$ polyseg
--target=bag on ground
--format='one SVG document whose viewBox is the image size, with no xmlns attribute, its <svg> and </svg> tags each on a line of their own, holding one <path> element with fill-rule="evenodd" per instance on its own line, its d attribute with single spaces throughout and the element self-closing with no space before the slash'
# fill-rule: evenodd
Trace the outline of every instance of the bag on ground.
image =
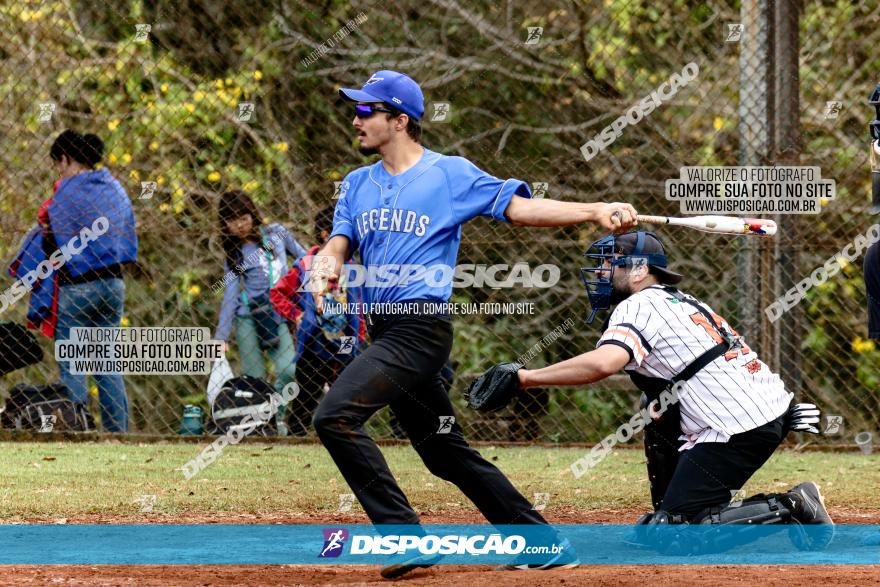
<svg viewBox="0 0 880 587">
<path fill-rule="evenodd" d="M 22 431 L 53 432 L 82 432 L 95 430 L 95 423 L 85 405 L 75 403 L 69 399 L 67 387 L 61 384 L 51 385 L 29 385 L 23 384 L 12 387 L 3 413 L 2 424 L 4 428 L 10 428 Z"/>
<path fill-rule="evenodd" d="M 206 394 L 209 407 L 212 406 L 217 396 L 226 382 L 234 378 L 234 374 L 228 359 L 224 356 L 214 362 L 209 378 Z"/>
<path fill-rule="evenodd" d="M 219 434 L 225 434 L 238 430 L 244 435 L 259 436 L 277 436 L 277 428 L 275 414 L 279 403 L 271 400 L 275 389 L 263 379 L 247 376 L 231 378 L 224 383 L 212 405 L 212 418 Z"/>
<path fill-rule="evenodd" d="M 36 339 L 24 326 L 11 322 L 0 322 L 0 376 L 42 361 L 43 352 Z"/>
</svg>

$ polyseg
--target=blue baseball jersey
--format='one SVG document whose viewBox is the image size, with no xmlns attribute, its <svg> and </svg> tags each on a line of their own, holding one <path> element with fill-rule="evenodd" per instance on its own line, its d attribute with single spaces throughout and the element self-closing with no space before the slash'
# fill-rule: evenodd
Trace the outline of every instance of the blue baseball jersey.
<svg viewBox="0 0 880 587">
<path fill-rule="evenodd" d="M 489 216 L 506 223 L 504 212 L 513 196 L 532 197 L 527 183 L 514 179 L 502 180 L 482 171 L 467 159 L 456 156 L 446 156 L 426 149 L 417 164 L 396 177 L 387 172 L 381 162 L 354 170 L 346 176 L 340 188 L 340 197 L 335 209 L 332 237 L 340 234 L 349 238 L 353 251 L 358 250 L 365 269 L 393 267 L 419 265 L 427 267 L 429 271 L 442 265 L 454 270 L 461 238 L 461 225 L 478 216 Z M 451 279 L 442 280 L 438 271 L 434 278 L 406 280 L 391 287 L 383 287 L 367 280 L 364 289 L 364 303 L 391 303 L 422 299 L 444 302 L 449 300 L 452 288 Z"/>
</svg>

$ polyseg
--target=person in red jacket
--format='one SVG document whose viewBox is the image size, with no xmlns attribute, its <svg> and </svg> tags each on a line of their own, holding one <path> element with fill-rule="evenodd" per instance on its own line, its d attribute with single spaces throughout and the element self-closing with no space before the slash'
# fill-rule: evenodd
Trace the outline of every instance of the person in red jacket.
<svg viewBox="0 0 880 587">
<path fill-rule="evenodd" d="M 53 271 L 52 275 L 46 279 L 37 279 L 32 290 L 27 315 L 27 328 L 38 331 L 48 338 L 54 338 L 55 328 L 57 320 L 58 292 L 58 271 Z M 41 204 L 37 217 L 37 225 L 25 238 L 23 245 L 7 270 L 9 276 L 15 278 L 21 277 L 18 273 L 27 273 L 21 268 L 31 266 L 49 257 L 43 247 L 43 238 L 50 227 L 48 209 L 53 200 L 51 196 Z M 60 179 L 55 181 L 53 189 L 53 197 L 60 183 Z"/>
<path fill-rule="evenodd" d="M 305 436 L 311 424 L 312 414 L 323 394 L 326 385 L 331 385 L 345 365 L 356 355 L 366 338 L 365 323 L 358 314 L 317 314 L 312 294 L 298 291 L 303 283 L 304 274 L 310 269 L 314 256 L 328 239 L 332 226 L 334 207 L 328 207 L 318 212 L 315 219 L 315 233 L 322 244 L 314 246 L 290 268 L 289 272 L 270 290 L 270 300 L 275 310 L 295 332 L 297 364 L 296 379 L 300 387 L 300 394 L 287 408 L 288 434 L 296 436 Z M 358 287 L 351 288 L 332 279 L 324 295 L 331 296 L 337 304 L 360 302 L 360 292 Z"/>
</svg>

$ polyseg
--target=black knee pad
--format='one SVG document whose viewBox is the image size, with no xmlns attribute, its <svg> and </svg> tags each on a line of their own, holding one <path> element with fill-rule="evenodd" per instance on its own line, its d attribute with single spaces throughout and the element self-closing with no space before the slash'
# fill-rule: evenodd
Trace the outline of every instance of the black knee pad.
<svg viewBox="0 0 880 587">
<path fill-rule="evenodd" d="M 646 524 L 637 528 L 637 535 L 641 535 L 641 542 L 654 548 L 663 554 L 679 556 L 702 554 L 721 553 L 757 540 L 766 534 L 750 530 L 750 527 L 758 525 L 777 525 L 782 531 L 792 519 L 792 511 L 775 495 L 758 494 L 735 505 L 709 508 L 689 519 L 683 515 L 659 510 L 641 523 Z"/>
<path fill-rule="evenodd" d="M 723 507 L 708 508 L 693 518 L 692 523 L 697 524 L 749 524 L 753 525 L 788 524 L 792 518 L 792 512 L 786 504 L 779 500 L 775 494 L 768 495 L 758 494 L 735 505 L 731 504 Z"/>
<path fill-rule="evenodd" d="M 748 544 L 766 536 L 767 532 L 753 530 L 753 526 L 778 526 L 779 530 L 784 530 L 792 518 L 792 511 L 775 494 L 771 495 L 758 494 L 734 505 L 708 508 L 692 518 L 691 523 L 700 529 L 698 540 L 700 553 L 720 553 Z M 715 526 L 714 531 L 706 526 Z"/>
<path fill-rule="evenodd" d="M 641 547 L 650 548 L 663 554 L 672 555 L 685 555 L 690 554 L 690 542 L 687 535 L 687 522 L 685 516 L 680 514 L 672 514 L 662 509 L 642 515 L 638 521 L 633 534 L 628 542 Z"/>
</svg>

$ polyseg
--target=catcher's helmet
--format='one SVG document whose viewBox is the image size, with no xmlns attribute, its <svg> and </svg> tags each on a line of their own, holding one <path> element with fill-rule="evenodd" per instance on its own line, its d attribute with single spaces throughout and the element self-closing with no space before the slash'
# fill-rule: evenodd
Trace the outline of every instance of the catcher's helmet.
<svg viewBox="0 0 880 587">
<path fill-rule="evenodd" d="M 583 256 L 595 262 L 595 267 L 585 267 L 581 269 L 581 274 L 591 306 L 591 314 L 587 320 L 588 324 L 592 322 L 598 312 L 609 309 L 612 302 L 613 287 L 612 282 L 614 268 L 626 266 L 630 267 L 645 264 L 649 266 L 651 274 L 655 275 L 662 284 L 677 284 L 684 276 L 666 269 L 667 260 L 662 243 L 653 232 L 638 231 L 617 235 L 609 235 L 594 242 Z M 609 267 L 602 267 L 607 260 Z"/>
</svg>

